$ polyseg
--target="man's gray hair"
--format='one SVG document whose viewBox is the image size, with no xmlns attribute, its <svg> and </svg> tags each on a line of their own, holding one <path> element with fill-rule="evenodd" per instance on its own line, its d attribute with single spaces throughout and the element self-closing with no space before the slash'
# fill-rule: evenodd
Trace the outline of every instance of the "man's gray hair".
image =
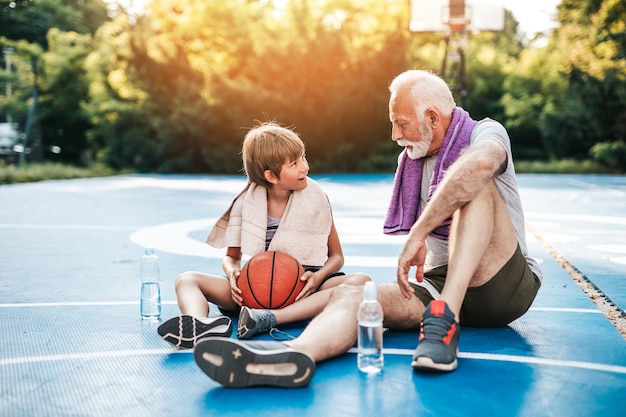
<svg viewBox="0 0 626 417">
<path fill-rule="evenodd" d="M 444 115 L 450 115 L 456 106 L 452 93 L 449 87 L 442 78 L 430 71 L 422 70 L 408 70 L 398 75 L 390 84 L 389 89 L 392 95 L 397 94 L 402 90 L 408 90 L 411 98 L 416 109 L 418 116 L 423 117 L 427 109 L 434 108 Z"/>
</svg>

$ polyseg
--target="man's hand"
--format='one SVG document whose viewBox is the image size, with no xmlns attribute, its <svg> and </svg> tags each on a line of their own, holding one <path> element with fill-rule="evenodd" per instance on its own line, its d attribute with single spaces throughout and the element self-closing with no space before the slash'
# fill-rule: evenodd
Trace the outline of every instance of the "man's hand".
<svg viewBox="0 0 626 417">
<path fill-rule="evenodd" d="M 414 293 L 414 288 L 408 283 L 409 273 L 412 266 L 416 266 L 415 278 L 419 282 L 423 281 L 424 273 L 424 266 L 426 255 L 426 245 L 424 240 L 414 239 L 409 238 L 405 244 L 403 249 L 398 258 L 397 281 L 401 292 L 405 298 L 410 299 Z"/>
</svg>

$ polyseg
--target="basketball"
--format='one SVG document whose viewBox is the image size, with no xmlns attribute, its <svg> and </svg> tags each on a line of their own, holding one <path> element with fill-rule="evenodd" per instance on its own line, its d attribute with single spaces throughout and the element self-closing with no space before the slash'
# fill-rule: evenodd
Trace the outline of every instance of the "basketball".
<svg viewBox="0 0 626 417">
<path fill-rule="evenodd" d="M 299 279 L 304 272 L 302 265 L 293 257 L 287 253 L 274 251 L 267 251 L 255 255 L 244 264 L 237 282 L 238 286 L 242 292 L 243 304 L 251 308 L 264 309 L 278 309 L 292 304 L 306 283 Z"/>
</svg>

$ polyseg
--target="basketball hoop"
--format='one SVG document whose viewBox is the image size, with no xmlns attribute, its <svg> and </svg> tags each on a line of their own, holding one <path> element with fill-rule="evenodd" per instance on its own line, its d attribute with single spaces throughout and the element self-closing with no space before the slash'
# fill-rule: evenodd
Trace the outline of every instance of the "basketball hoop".
<svg viewBox="0 0 626 417">
<path fill-rule="evenodd" d="M 466 23 L 463 19 L 463 21 L 450 21 L 448 22 L 448 26 L 452 32 L 464 32 L 466 28 Z"/>
<path fill-rule="evenodd" d="M 497 32 L 504 30 L 505 12 L 503 7 L 493 4 L 491 0 L 410 0 L 411 7 L 410 30 L 417 33 L 441 33 L 445 42 L 445 51 L 440 74 L 449 85 L 455 96 L 461 100 L 461 106 L 465 107 L 467 92 L 465 70 L 465 52 L 470 34 L 487 31 Z"/>
<path fill-rule="evenodd" d="M 473 33 L 478 32 L 498 32 L 504 30 L 505 20 L 505 11 L 503 7 L 498 5 L 492 0 L 466 0 L 463 5 L 455 0 L 410 0 L 411 12 L 409 29 L 413 32 L 422 33 L 447 33 L 451 30 L 456 33 L 466 31 Z"/>
</svg>

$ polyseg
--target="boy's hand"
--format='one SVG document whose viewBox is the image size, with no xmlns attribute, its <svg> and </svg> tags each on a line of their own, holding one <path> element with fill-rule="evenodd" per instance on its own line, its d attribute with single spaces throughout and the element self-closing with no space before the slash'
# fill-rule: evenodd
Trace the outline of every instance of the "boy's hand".
<svg viewBox="0 0 626 417">
<path fill-rule="evenodd" d="M 237 280 L 240 275 L 241 271 L 236 269 L 231 272 L 229 279 L 231 288 L 231 296 L 233 300 L 237 305 L 242 306 L 243 300 L 241 296 L 242 292 L 237 285 Z"/>
<path fill-rule="evenodd" d="M 305 271 L 303 275 L 299 279 L 306 282 L 306 283 L 302 290 L 297 296 L 295 300 L 296 302 L 308 296 L 317 291 L 319 285 L 317 275 L 311 271 Z"/>
</svg>

